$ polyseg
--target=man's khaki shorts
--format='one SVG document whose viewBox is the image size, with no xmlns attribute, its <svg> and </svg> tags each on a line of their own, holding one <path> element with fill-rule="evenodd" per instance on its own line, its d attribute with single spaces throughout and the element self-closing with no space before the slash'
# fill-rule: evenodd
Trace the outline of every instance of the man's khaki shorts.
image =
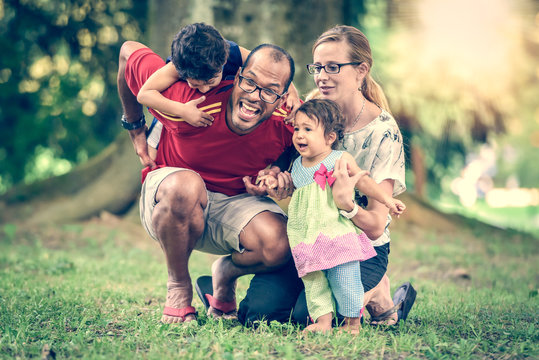
<svg viewBox="0 0 539 360">
<path fill-rule="evenodd" d="M 229 254 L 235 251 L 242 252 L 243 250 L 239 242 L 239 236 L 244 227 L 258 214 L 265 211 L 269 211 L 287 217 L 284 212 L 270 197 L 261 197 L 244 194 L 229 196 L 207 190 L 208 203 L 203 213 L 205 221 L 205 228 L 202 237 L 196 241 L 195 249 L 204 252 L 221 255 Z M 165 167 L 149 172 L 142 186 L 140 201 L 140 210 L 141 222 L 150 236 L 155 240 L 159 241 L 152 223 L 152 214 L 157 203 L 155 199 L 159 185 L 169 175 L 178 171 L 193 171 L 189 169 L 172 167 Z"/>
</svg>

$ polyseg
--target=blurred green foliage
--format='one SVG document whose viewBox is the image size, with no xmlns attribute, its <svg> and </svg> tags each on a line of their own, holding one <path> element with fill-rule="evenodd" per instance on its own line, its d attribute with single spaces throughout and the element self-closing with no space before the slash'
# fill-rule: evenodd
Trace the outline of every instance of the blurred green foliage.
<svg viewBox="0 0 539 360">
<path fill-rule="evenodd" d="M 83 161 L 97 153 L 113 140 L 118 131 L 118 117 L 121 110 L 116 92 L 117 60 L 120 46 L 124 40 L 142 40 L 145 21 L 136 21 L 145 18 L 147 9 L 146 1 L 136 2 L 129 0 L 79 0 L 75 1 L 57 0 L 0 0 L 0 47 L 4 50 L 0 60 L 0 164 L 0 193 L 12 185 L 24 180 L 29 181 L 68 171 L 72 164 Z"/>
<path fill-rule="evenodd" d="M 516 177 L 520 187 L 538 187 L 539 168 L 531 165 L 539 155 L 539 71 L 537 65 L 539 50 L 539 3 L 535 1 L 492 0 L 487 9 L 482 3 L 457 0 L 453 2 L 431 1 L 366 0 L 367 13 L 363 26 L 372 46 L 375 64 L 372 69 L 373 75 L 382 86 L 405 138 L 405 147 L 408 152 L 413 145 L 423 150 L 429 189 L 429 198 L 436 198 L 443 189 L 440 184 L 458 176 L 465 165 L 469 154 L 475 152 L 484 143 L 490 144 L 497 151 L 497 171 L 493 179 L 496 186 L 504 187 L 508 178 Z M 407 182 L 413 189 L 413 174 L 407 175 Z"/>
</svg>

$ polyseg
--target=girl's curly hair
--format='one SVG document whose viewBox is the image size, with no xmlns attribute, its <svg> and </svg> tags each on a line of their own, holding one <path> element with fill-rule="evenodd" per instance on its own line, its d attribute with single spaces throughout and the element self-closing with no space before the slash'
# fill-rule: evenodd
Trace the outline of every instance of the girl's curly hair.
<svg viewBox="0 0 539 360">
<path fill-rule="evenodd" d="M 344 136 L 344 131 L 345 119 L 339 106 L 334 101 L 325 99 L 319 99 L 315 98 L 304 102 L 297 111 L 303 113 L 311 119 L 322 126 L 324 130 L 324 135 L 328 136 L 331 132 L 335 132 L 336 136 L 336 140 L 332 145 L 332 149 L 335 149 Z"/>
</svg>

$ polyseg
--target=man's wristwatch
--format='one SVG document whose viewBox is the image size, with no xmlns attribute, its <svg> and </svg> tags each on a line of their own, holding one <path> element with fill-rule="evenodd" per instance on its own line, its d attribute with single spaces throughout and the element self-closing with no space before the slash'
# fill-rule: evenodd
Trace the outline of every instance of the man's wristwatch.
<svg viewBox="0 0 539 360">
<path fill-rule="evenodd" d="M 121 124 L 124 129 L 129 130 L 133 130 L 138 129 L 146 125 L 145 117 L 143 113 L 141 117 L 138 121 L 134 122 L 128 122 L 125 116 L 126 115 L 122 115 L 121 120 Z"/>
<path fill-rule="evenodd" d="M 339 212 L 342 216 L 348 219 L 352 219 L 358 212 L 359 208 L 359 206 L 354 200 L 354 205 L 353 209 L 349 212 L 346 211 L 341 209 Z"/>
</svg>

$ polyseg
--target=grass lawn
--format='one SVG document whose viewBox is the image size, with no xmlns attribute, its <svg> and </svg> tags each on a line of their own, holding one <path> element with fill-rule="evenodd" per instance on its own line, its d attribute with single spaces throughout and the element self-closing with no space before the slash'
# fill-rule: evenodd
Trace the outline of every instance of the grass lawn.
<svg viewBox="0 0 539 360">
<path fill-rule="evenodd" d="M 204 314 L 202 303 L 196 297 L 193 304 L 199 312 L 199 324 L 195 326 L 164 325 L 159 322 L 166 295 L 166 267 L 159 246 L 146 236 L 140 225 L 107 216 L 86 223 L 36 229 L 18 228 L 10 224 L 0 225 L 0 358 L 41 358 L 43 350 L 49 347 L 57 358 L 77 357 L 81 358 L 208 359 L 340 359 L 379 358 L 539 358 L 539 306 L 538 287 L 539 248 L 537 239 L 460 231 L 445 233 L 421 229 L 401 222 L 393 231 L 389 273 L 393 290 L 403 281 L 411 281 L 419 293 L 407 322 L 390 329 L 365 326 L 359 336 L 335 333 L 304 336 L 299 328 L 290 324 L 263 324 L 256 330 L 241 327 L 237 324 L 209 319 Z M 196 252 L 191 260 L 191 277 L 207 274 L 214 257 Z M 241 278 L 238 287 L 238 299 L 244 296 L 249 278 Z"/>
<path fill-rule="evenodd" d="M 488 205 L 483 199 L 479 199 L 473 206 L 467 207 L 462 206 L 454 196 L 445 196 L 438 202 L 438 206 L 443 212 L 450 213 L 456 213 L 469 218 L 473 218 L 493 225 L 497 227 L 504 228 L 520 229 L 533 235 L 539 238 L 539 206 L 513 207 L 494 208 Z"/>
</svg>

